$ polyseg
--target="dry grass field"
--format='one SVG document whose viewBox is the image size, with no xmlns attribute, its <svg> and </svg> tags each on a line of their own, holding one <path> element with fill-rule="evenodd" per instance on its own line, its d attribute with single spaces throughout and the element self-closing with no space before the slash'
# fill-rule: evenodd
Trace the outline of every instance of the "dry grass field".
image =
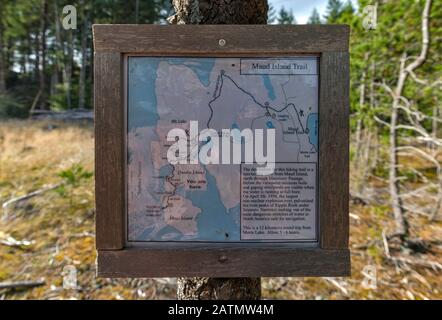
<svg viewBox="0 0 442 320">
<path fill-rule="evenodd" d="M 70 124 L 29 121 L 0 121 L 0 203 L 39 190 L 47 190 L 35 196 L 7 205 L 0 215 L 0 282 L 42 281 L 42 286 L 0 289 L 0 299 L 166 299 L 175 297 L 175 279 L 97 279 L 95 275 L 94 222 L 94 143 L 93 130 L 91 124 Z M 386 245 L 382 235 L 392 230 L 392 215 L 387 201 L 372 205 L 355 201 L 351 205 L 351 224 L 352 276 L 348 278 L 263 278 L 263 298 L 290 299 L 442 299 L 442 224 L 440 220 L 431 222 L 424 216 L 409 215 L 411 233 L 422 241 L 424 250 L 407 250 L 392 242 Z M 72 265 L 77 269 L 78 288 L 74 289 L 63 289 L 63 268 Z M 374 179 L 370 181 L 370 189 L 379 192 L 378 199 L 388 199 L 388 195 L 383 194 L 384 181 Z M 376 271 L 376 283 L 367 282 L 366 272 Z"/>
</svg>

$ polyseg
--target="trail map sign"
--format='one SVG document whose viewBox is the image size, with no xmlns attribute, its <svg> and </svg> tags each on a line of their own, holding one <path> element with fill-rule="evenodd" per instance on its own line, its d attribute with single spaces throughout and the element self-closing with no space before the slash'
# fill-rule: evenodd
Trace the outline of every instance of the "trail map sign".
<svg viewBox="0 0 442 320">
<path fill-rule="evenodd" d="M 318 123 L 318 58 L 314 56 L 282 58 L 211 58 L 137 57 L 129 56 L 128 61 L 128 135 L 127 139 L 128 159 L 128 241 L 144 242 L 149 241 L 287 241 L 316 242 Z M 177 128 L 182 129 L 184 146 L 181 158 L 170 162 L 167 155 L 177 142 L 169 133 Z M 261 167 L 252 160 L 259 148 L 264 152 L 259 156 L 265 160 L 264 167 L 273 171 L 265 175 L 257 175 L 256 169 Z M 200 129 L 213 129 L 215 136 L 201 137 Z M 212 157 L 206 164 L 199 160 L 208 152 Z M 249 149 L 252 161 L 243 163 Z M 236 148 L 238 152 L 236 159 L 232 153 Z"/>
<path fill-rule="evenodd" d="M 95 25 L 94 29 L 95 63 L 97 246 L 99 275 L 110 277 L 214 276 L 336 276 L 349 274 L 348 225 L 348 28 L 344 26 L 211 26 Z"/>
</svg>

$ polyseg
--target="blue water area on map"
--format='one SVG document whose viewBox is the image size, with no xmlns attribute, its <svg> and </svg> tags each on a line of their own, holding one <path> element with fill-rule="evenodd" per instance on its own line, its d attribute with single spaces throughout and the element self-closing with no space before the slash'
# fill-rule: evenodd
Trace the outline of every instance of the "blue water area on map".
<svg viewBox="0 0 442 320">
<path fill-rule="evenodd" d="M 238 206 L 233 207 L 228 210 L 229 215 L 235 222 L 238 226 L 240 223 L 240 204 L 236 205 Z"/>
<path fill-rule="evenodd" d="M 141 234 L 141 235 L 138 236 L 138 240 L 140 241 L 145 240 L 151 238 L 152 235 L 150 234 L 153 232 L 154 228 L 154 226 L 150 227 L 149 227 L 144 230 Z"/>
<path fill-rule="evenodd" d="M 231 130 L 232 139 L 233 143 L 237 144 L 241 143 L 241 136 L 240 129 L 237 123 L 233 123 L 231 127 L 232 131 Z M 234 130 L 235 129 L 237 130 Z"/>
<path fill-rule="evenodd" d="M 150 57 L 129 57 L 128 62 L 128 130 L 146 126 L 156 126 L 159 117 L 157 108 L 156 85 L 158 67 L 160 62 L 165 61 L 173 65 L 183 65 L 189 68 L 195 73 L 202 84 L 207 87 L 210 85 L 210 76 L 215 63 L 215 58 L 172 58 Z"/>
<path fill-rule="evenodd" d="M 158 66 L 161 58 L 130 57 L 128 60 L 128 130 L 130 130 L 146 126 L 155 126 L 159 118 L 157 110 L 156 86 L 157 72 Z"/>
<path fill-rule="evenodd" d="M 170 58 L 167 60 L 170 64 L 177 65 L 183 65 L 191 69 L 197 76 L 202 84 L 207 87 L 210 85 L 210 76 L 213 68 L 215 64 L 215 58 Z"/>
<path fill-rule="evenodd" d="M 180 239 L 184 236 L 183 235 L 180 231 L 173 227 L 168 225 L 161 229 L 155 236 L 155 240 L 166 240 L 171 241 L 182 240 Z"/>
<path fill-rule="evenodd" d="M 152 234 L 155 228 L 154 226 L 146 228 L 138 237 L 137 240 L 140 241 L 146 241 L 146 240 L 150 241 L 154 240 L 155 241 L 163 241 L 165 240 L 170 241 L 174 241 L 181 240 L 183 236 L 183 235 L 180 231 L 173 227 L 169 225 L 167 225 L 162 228 L 155 234 Z"/>
<path fill-rule="evenodd" d="M 276 100 L 276 96 L 273 85 L 268 74 L 263 74 L 262 77 L 264 82 L 264 86 L 266 87 L 268 94 L 269 98 L 273 101 Z"/>
<path fill-rule="evenodd" d="M 199 145 L 200 155 L 199 153 L 200 158 L 198 159 L 201 159 L 201 154 L 204 154 L 204 152 L 201 153 L 201 147 L 205 146 L 206 149 L 205 150 L 207 151 L 212 148 L 214 144 L 209 135 L 205 141 L 200 141 Z"/>
<path fill-rule="evenodd" d="M 318 113 L 310 113 L 307 120 L 307 127 L 309 131 L 308 133 L 309 141 L 315 148 L 317 152 L 318 148 Z"/>
<path fill-rule="evenodd" d="M 172 173 L 173 167 L 171 164 L 167 164 L 163 166 L 159 169 L 159 175 L 162 176 L 168 176 Z"/>
<path fill-rule="evenodd" d="M 219 190 L 217 188 L 215 179 L 206 168 L 207 187 L 206 191 L 186 191 L 186 198 L 190 199 L 193 205 L 201 209 L 201 213 L 198 215 L 197 220 L 198 240 L 223 241 L 239 241 L 239 227 L 235 222 L 234 216 L 227 211 L 220 198 Z"/>
</svg>

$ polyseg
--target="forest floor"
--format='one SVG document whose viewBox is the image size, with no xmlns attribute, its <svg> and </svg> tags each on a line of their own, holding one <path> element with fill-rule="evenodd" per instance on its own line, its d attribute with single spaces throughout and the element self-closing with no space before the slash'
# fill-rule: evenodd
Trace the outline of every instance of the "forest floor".
<svg viewBox="0 0 442 320">
<path fill-rule="evenodd" d="M 0 121 L 0 203 L 4 203 L 12 198 L 28 194 L 34 191 L 59 186 L 26 200 L 9 205 L 0 214 L 0 282 L 41 281 L 45 284 L 32 288 L 26 287 L 0 290 L 0 299 L 164 299 L 175 298 L 176 279 L 97 279 L 95 275 L 94 192 L 93 168 L 94 164 L 94 142 L 93 129 L 90 124 L 68 124 L 39 121 Z M 426 250 L 415 251 L 405 249 L 392 242 L 386 246 L 382 234 L 393 231 L 393 218 L 388 202 L 388 195 L 384 194 L 384 182 L 375 178 L 370 184 L 371 190 L 378 192 L 377 199 L 387 199 L 374 205 L 354 200 L 350 207 L 350 246 L 352 253 L 352 276 L 347 278 L 262 278 L 263 299 L 442 299 L 442 222 L 438 220 L 430 222 L 426 216 L 409 214 L 411 233 L 425 244 Z M 63 289 L 63 277 L 72 267 L 76 267 L 78 287 L 74 289 Z"/>
</svg>

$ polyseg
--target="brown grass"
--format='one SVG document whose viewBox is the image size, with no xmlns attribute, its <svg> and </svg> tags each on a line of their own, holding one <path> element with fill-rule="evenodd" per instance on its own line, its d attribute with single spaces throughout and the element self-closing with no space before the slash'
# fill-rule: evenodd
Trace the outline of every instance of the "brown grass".
<svg viewBox="0 0 442 320">
<path fill-rule="evenodd" d="M 17 299 L 156 299 L 175 297 L 175 288 L 173 280 L 124 280 L 96 279 L 95 274 L 94 221 L 94 191 L 93 179 L 85 179 L 77 186 L 68 190 L 67 194 L 55 191 L 50 191 L 11 208 L 9 219 L 0 221 L 0 281 L 37 280 L 44 277 L 46 284 L 37 288 L 17 291 L 9 290 L 0 291 L 0 298 Z M 388 232 L 393 229 L 392 216 L 387 203 L 376 206 L 351 205 L 351 220 L 352 276 L 348 278 L 325 279 L 319 278 L 263 278 L 263 294 L 264 298 L 291 299 L 441 299 L 442 276 L 440 271 L 412 264 L 395 263 L 387 257 L 381 241 L 382 230 Z M 59 123 L 18 121 L 0 122 L 0 204 L 7 200 L 62 181 L 58 174 L 74 165 L 81 165 L 85 170 L 93 171 L 93 131 L 90 125 L 71 125 Z M 413 235 L 422 239 L 431 245 L 429 253 L 408 253 L 395 244 L 391 242 L 391 255 L 413 260 L 437 261 L 442 264 L 440 241 L 442 237 L 442 226 L 440 222 L 429 223 L 423 216 L 409 215 Z M 79 290 L 63 290 L 63 267 L 73 264 L 77 269 Z M 362 271 L 367 264 L 377 269 L 377 289 L 364 288 Z M 7 238 L 32 241 L 30 245 L 13 246 L 1 244 Z"/>
</svg>

